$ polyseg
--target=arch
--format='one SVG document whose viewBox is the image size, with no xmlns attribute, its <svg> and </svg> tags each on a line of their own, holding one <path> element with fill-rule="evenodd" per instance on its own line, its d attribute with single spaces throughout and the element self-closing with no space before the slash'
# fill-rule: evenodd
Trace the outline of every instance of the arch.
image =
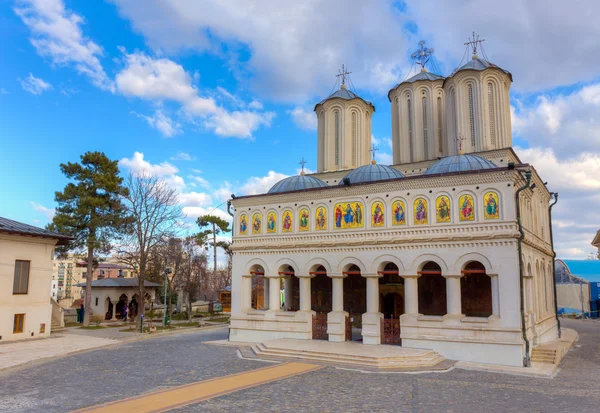
<svg viewBox="0 0 600 413">
<path fill-rule="evenodd" d="M 481 192 L 482 196 L 483 215 L 485 220 L 495 220 L 501 218 L 502 200 L 498 190 L 492 188 L 488 188 Z"/>
<path fill-rule="evenodd" d="M 358 112 L 355 108 L 351 108 L 351 136 L 352 146 L 351 153 L 352 159 L 351 163 L 354 167 L 358 166 L 358 158 L 357 151 L 358 147 L 359 135 L 358 131 L 359 129 Z"/>
<path fill-rule="evenodd" d="M 307 275 L 311 272 L 316 271 L 316 268 L 322 265 L 329 274 L 331 271 L 331 267 L 328 261 L 322 258 L 313 258 L 304 265 L 302 275 Z"/>
<path fill-rule="evenodd" d="M 258 258 L 252 258 L 247 264 L 246 263 L 244 275 L 248 275 L 257 270 L 256 267 L 258 266 L 262 267 L 263 270 L 265 274 L 269 274 L 269 269 L 267 265 L 262 259 Z"/>
<path fill-rule="evenodd" d="M 337 109 L 333 109 L 334 119 L 334 140 L 335 138 L 334 145 L 334 164 L 337 168 L 340 166 L 342 147 L 341 149 L 342 143 L 342 121 L 341 110 Z"/>
<path fill-rule="evenodd" d="M 299 272 L 299 268 L 297 264 L 292 260 L 288 258 L 281 258 L 281 259 L 277 261 L 277 262 L 273 268 L 273 273 L 270 275 L 273 277 L 280 277 L 279 272 L 282 271 L 287 271 L 280 268 L 284 266 L 289 266 L 293 268 L 294 271 L 297 275 Z"/>
<path fill-rule="evenodd" d="M 245 212 L 244 212 L 239 215 L 238 220 L 238 235 L 248 235 L 251 224 L 250 220 L 247 213 Z"/>
<path fill-rule="evenodd" d="M 459 222 L 471 221 L 475 221 L 477 218 L 477 196 L 473 192 L 469 191 L 461 191 L 456 198 L 457 202 L 457 210 L 459 217 Z"/>
<path fill-rule="evenodd" d="M 310 231 L 311 227 L 311 212 L 310 208 L 306 205 L 301 205 L 297 210 L 297 216 L 298 228 L 297 226 L 299 232 L 305 232 Z"/>
<path fill-rule="evenodd" d="M 367 268 L 363 263 L 362 261 L 357 258 L 353 257 L 346 257 L 339 262 L 336 269 L 338 273 L 341 273 L 345 271 L 352 265 L 357 265 L 360 269 L 361 273 L 364 274 L 368 273 Z"/>
<path fill-rule="evenodd" d="M 314 211 L 315 227 L 315 231 L 327 231 L 329 219 L 328 214 L 328 207 L 324 204 L 320 204 L 315 207 Z"/>
<path fill-rule="evenodd" d="M 286 208 L 282 211 L 281 216 L 281 232 L 284 233 L 290 233 L 294 232 L 294 214 L 292 209 L 290 208 Z"/>
<path fill-rule="evenodd" d="M 438 264 L 441 268 L 442 274 L 446 274 L 448 271 L 448 267 L 444 260 L 438 256 L 433 254 L 423 254 L 415 258 L 412 263 L 410 269 L 410 274 L 415 274 L 422 270 L 423 267 L 428 261 L 432 261 Z"/>
<path fill-rule="evenodd" d="M 398 197 L 398 198 L 393 199 L 391 203 L 388 208 L 391 213 L 391 220 L 392 226 L 407 225 L 407 217 L 409 214 L 407 211 L 407 202 L 402 198 Z"/>
<path fill-rule="evenodd" d="M 263 233 L 263 217 L 261 212 L 259 211 L 254 211 L 252 212 L 251 225 L 252 235 L 259 235 Z"/>
<path fill-rule="evenodd" d="M 385 255 L 381 255 L 374 260 L 371 266 L 371 273 L 377 273 L 378 271 L 382 271 L 386 264 L 393 263 L 397 266 L 399 271 L 399 275 L 405 274 L 405 268 L 403 264 L 399 258 L 393 255 L 387 254 L 383 254 Z"/>
<path fill-rule="evenodd" d="M 492 297 L 492 285 L 490 276 L 487 273 L 484 265 L 477 261 L 471 261 L 467 263 L 462 271 L 461 284 L 461 293 L 462 313 L 469 317 L 487 317 L 491 316 L 493 312 Z"/>
<path fill-rule="evenodd" d="M 440 265 L 433 261 L 427 261 L 423 263 L 422 268 L 419 272 L 419 276 L 417 280 L 418 286 L 418 310 L 420 314 L 432 316 L 442 316 L 447 313 L 446 280 L 442 275 L 442 270 Z"/>
<path fill-rule="evenodd" d="M 448 194 L 444 192 L 439 192 L 441 193 L 436 194 L 435 203 L 435 214 L 436 218 L 435 223 L 452 223 L 453 219 L 452 218 L 453 212 L 452 201 L 452 197 Z"/>
<path fill-rule="evenodd" d="M 494 274 L 494 270 L 488 258 L 481 254 L 477 253 L 466 253 L 457 259 L 453 268 L 453 272 L 459 275 L 470 262 L 479 262 L 483 265 L 485 269 L 487 274 Z"/>
<path fill-rule="evenodd" d="M 277 211 L 273 209 L 271 209 L 267 211 L 266 216 L 266 232 L 269 233 L 277 233 L 278 217 Z"/>
<path fill-rule="evenodd" d="M 379 198 L 375 198 L 370 204 L 369 212 L 370 214 L 369 222 L 371 227 L 383 227 L 387 226 L 386 214 L 386 210 L 387 206 L 385 201 Z"/>
</svg>

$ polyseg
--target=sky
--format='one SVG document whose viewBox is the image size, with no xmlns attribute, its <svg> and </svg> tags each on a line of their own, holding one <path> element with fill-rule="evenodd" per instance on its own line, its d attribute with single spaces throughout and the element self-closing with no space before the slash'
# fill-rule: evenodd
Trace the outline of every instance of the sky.
<svg viewBox="0 0 600 413">
<path fill-rule="evenodd" d="M 105 1 L 43 0 L 0 0 L 0 180 L 0 216 L 39 226 L 47 225 L 54 213 L 54 193 L 67 184 L 59 169 L 60 163 L 76 162 L 85 151 L 102 151 L 119 162 L 122 174 L 143 172 L 166 179 L 178 192 L 190 234 L 195 231 L 194 218 L 209 212 L 229 220 L 224 204 L 231 194 L 246 195 L 266 192 L 277 180 L 298 173 L 300 158 L 306 158 L 308 170 L 316 169 L 316 122 L 313 105 L 331 93 L 341 64 L 349 68 L 355 92 L 376 106 L 372 129 L 374 142 L 379 145 L 378 162 L 391 163 L 391 117 L 387 91 L 416 70 L 410 56 L 421 39 L 434 49 L 435 67 L 444 75 L 451 73 L 465 55 L 465 43 L 473 30 L 482 36 L 489 60 L 513 73 L 511 93 L 513 144 L 522 161 L 533 164 L 551 191 L 560 192 L 559 201 L 553 210 L 555 246 L 559 258 L 585 258 L 594 251 L 590 243 L 600 224 L 600 24 L 600 2 L 589 0 L 567 2 L 556 0 L 446 0 L 366 1 L 350 0 L 109 0 Z"/>
</svg>

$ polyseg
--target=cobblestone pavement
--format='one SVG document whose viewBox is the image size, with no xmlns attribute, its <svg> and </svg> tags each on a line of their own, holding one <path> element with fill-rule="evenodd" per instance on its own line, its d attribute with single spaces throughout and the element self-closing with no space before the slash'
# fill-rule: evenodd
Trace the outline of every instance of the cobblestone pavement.
<svg viewBox="0 0 600 413">
<path fill-rule="evenodd" d="M 362 412 L 366 411 L 383 412 L 600 412 L 600 322 L 564 320 L 562 325 L 580 332 L 580 340 L 563 361 L 556 379 L 544 379 L 455 369 L 448 373 L 405 374 L 364 373 L 331 367 L 240 391 L 172 411 L 177 412 L 248 412 L 270 411 L 287 412 Z M 207 345 L 203 341 L 222 339 L 227 335 L 224 329 L 157 338 L 84 353 L 0 375 L 0 412 L 63 412 L 160 389 L 266 366 L 264 362 L 238 359 L 235 348 Z"/>
</svg>

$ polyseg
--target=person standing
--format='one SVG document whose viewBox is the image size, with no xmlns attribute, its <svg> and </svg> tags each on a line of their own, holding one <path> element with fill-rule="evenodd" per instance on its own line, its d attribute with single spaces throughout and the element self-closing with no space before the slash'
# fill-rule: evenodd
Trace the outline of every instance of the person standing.
<svg viewBox="0 0 600 413">
<path fill-rule="evenodd" d="M 126 303 L 123 305 L 122 312 L 123 321 L 126 322 L 127 320 L 128 307 Z"/>
</svg>

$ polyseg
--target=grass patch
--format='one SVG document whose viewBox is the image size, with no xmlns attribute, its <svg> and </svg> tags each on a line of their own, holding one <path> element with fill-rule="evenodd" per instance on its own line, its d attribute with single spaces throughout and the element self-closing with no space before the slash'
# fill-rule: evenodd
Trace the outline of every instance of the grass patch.
<svg viewBox="0 0 600 413">
<path fill-rule="evenodd" d="M 99 325 L 90 325 L 88 326 L 82 326 L 78 328 L 88 330 L 94 330 L 103 329 L 106 327 Z"/>
<path fill-rule="evenodd" d="M 201 324 L 198 322 L 187 322 L 185 323 L 181 323 L 173 324 L 173 327 L 197 327 Z"/>
<path fill-rule="evenodd" d="M 82 325 L 80 324 L 82 323 L 72 322 L 66 322 L 65 325 L 65 327 L 74 327 Z"/>
<path fill-rule="evenodd" d="M 213 318 L 206 321 L 215 322 L 221 322 L 226 323 L 224 322 L 229 322 L 230 318 L 228 317 L 221 317 L 217 318 Z"/>
</svg>

